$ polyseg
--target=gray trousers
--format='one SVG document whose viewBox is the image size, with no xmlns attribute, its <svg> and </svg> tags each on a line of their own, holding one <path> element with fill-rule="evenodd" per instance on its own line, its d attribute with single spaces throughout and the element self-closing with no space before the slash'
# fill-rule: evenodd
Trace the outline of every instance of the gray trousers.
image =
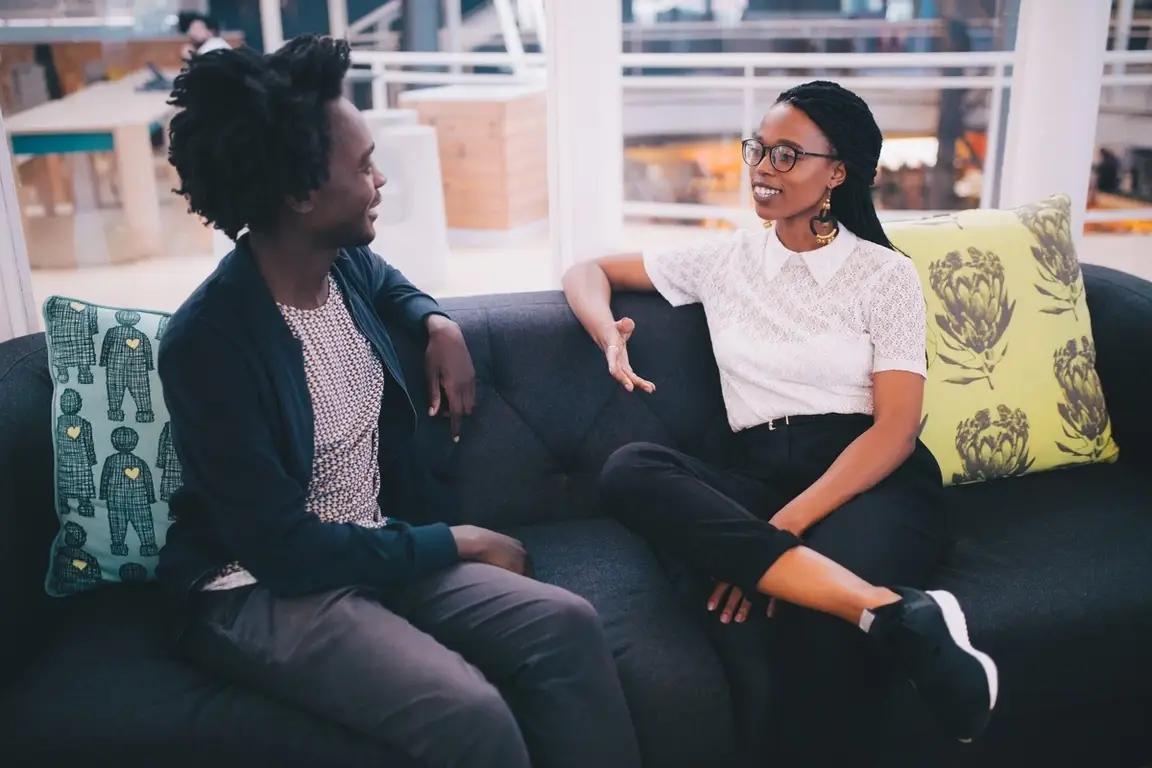
<svg viewBox="0 0 1152 768">
<path fill-rule="evenodd" d="M 598 615 L 586 600 L 563 589 L 482 564 L 465 563 L 383 596 L 353 588 L 296 598 L 277 598 L 260 585 L 199 595 L 195 617 L 185 636 L 185 649 L 196 662 L 222 676 L 253 687 L 403 751 L 430 768 L 639 768 L 641 759 L 630 716 Z"/>
</svg>

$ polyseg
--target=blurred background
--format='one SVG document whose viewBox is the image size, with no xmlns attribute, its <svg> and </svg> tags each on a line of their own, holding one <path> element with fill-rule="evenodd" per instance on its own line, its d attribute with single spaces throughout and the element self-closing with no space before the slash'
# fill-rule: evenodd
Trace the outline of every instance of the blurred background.
<svg viewBox="0 0 1152 768">
<path fill-rule="evenodd" d="M 1013 121 L 1013 70 L 1021 41 L 1044 53 L 1044 30 L 1021 24 L 1020 0 L 566 0 L 436 0 L 0 0 L 0 106 L 11 162 L 0 168 L 0 187 L 17 202 L 36 301 L 55 293 L 154 309 L 174 310 L 231 245 L 187 212 L 165 157 L 166 81 L 178 72 L 184 50 L 209 38 L 268 52 L 301 32 L 347 36 L 356 53 L 347 93 L 365 112 L 378 138 L 378 161 L 389 178 L 376 248 L 428 290 L 444 295 L 540 290 L 555 287 L 558 270 L 577 243 L 635 250 L 676 242 L 703 229 L 755 225 L 739 145 L 783 88 L 817 77 L 839 81 L 868 100 L 886 137 L 874 198 L 886 219 L 1001 204 L 1005 152 Z M 1049 50 L 1044 55 L 1085 56 L 1085 88 L 1100 89 L 1094 136 L 1082 135 L 1083 150 L 1069 163 L 1091 162 L 1080 257 L 1152 277 L 1152 0 L 1116 0 L 1105 49 Z M 1100 0 L 1047 0 L 1054 26 L 1065 12 Z M 549 112 L 594 104 L 600 92 L 603 108 L 549 118 Z"/>
</svg>

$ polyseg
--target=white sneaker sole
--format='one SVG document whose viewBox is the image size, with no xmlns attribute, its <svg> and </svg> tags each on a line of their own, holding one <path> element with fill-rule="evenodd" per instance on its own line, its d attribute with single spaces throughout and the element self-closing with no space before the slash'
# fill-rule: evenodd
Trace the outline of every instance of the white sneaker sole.
<svg viewBox="0 0 1152 768">
<path fill-rule="evenodd" d="M 996 706 L 998 693 L 998 669 L 991 657 L 973 647 L 968 634 L 965 616 L 955 596 L 949 592 L 940 590 L 926 592 L 940 607 L 948 629 L 953 639 L 959 647 L 978 661 L 986 674 L 990 697 L 989 712 Z M 960 739 L 968 743 L 971 739 Z"/>
</svg>

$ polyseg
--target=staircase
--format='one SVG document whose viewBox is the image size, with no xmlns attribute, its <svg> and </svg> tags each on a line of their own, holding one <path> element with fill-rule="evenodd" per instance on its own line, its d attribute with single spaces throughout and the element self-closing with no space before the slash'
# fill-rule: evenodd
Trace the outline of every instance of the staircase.
<svg viewBox="0 0 1152 768">
<path fill-rule="evenodd" d="M 386 0 L 380 7 L 350 24 L 348 30 L 348 39 L 354 47 L 388 51 L 400 51 L 400 40 L 399 27 L 402 22 L 403 4 L 400 0 Z M 492 45 L 498 46 L 495 50 L 504 50 L 499 15 L 492 0 L 461 0 L 461 24 L 458 32 L 459 50 L 465 52 L 480 50 L 493 50 Z M 440 50 L 450 50 L 449 29 L 441 27 Z M 429 3 L 434 0 L 417 0 Z"/>
</svg>

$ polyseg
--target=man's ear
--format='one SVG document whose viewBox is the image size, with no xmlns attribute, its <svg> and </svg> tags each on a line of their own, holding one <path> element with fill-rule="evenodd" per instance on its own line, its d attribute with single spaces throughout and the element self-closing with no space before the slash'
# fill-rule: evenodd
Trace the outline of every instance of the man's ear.
<svg viewBox="0 0 1152 768">
<path fill-rule="evenodd" d="M 286 200 L 286 204 L 289 209 L 299 214 L 307 214 L 312 212 L 315 208 L 313 197 L 313 193 L 311 193 L 303 199 L 299 199 L 289 196 Z"/>
</svg>

